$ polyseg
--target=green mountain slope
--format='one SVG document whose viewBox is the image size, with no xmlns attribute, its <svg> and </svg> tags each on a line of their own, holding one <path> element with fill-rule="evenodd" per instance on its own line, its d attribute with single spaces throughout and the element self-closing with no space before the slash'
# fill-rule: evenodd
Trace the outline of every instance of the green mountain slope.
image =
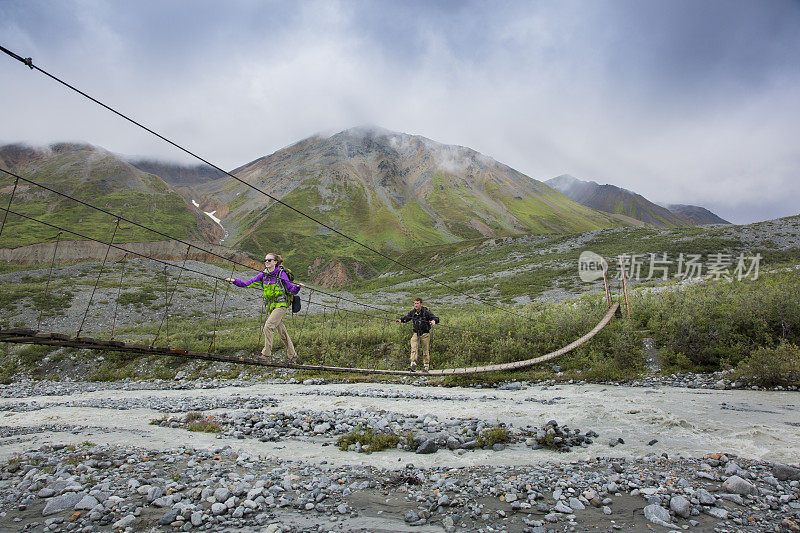
<svg viewBox="0 0 800 533">
<path fill-rule="evenodd" d="M 469 148 L 439 144 L 426 138 L 371 128 L 353 128 L 329 137 L 311 137 L 232 171 L 241 179 L 370 246 L 394 255 L 418 246 L 460 241 L 465 239 L 539 233 L 564 233 L 627 225 L 616 218 L 575 203 L 553 189 Z M 253 254 L 262 254 L 269 249 L 290 257 L 293 267 L 312 277 L 333 263 L 344 265 L 352 273 L 380 269 L 386 262 L 358 246 L 231 179 L 220 179 L 202 187 L 206 204 L 212 203 L 230 234 L 228 241 Z"/>
<path fill-rule="evenodd" d="M 12 145 L 0 147 L 0 163 L 8 170 L 55 190 L 178 238 L 188 238 L 212 241 L 222 238 L 222 230 L 189 203 L 159 177 L 139 170 L 114 155 L 99 148 L 87 145 L 62 143 L 35 149 Z M 20 182 L 14 194 L 11 210 L 76 232 L 91 238 L 107 241 L 112 238 L 115 224 L 114 218 L 33 185 Z M 0 238 L 0 247 L 9 248 L 55 240 L 58 232 L 52 228 L 10 213 L 3 234 Z M 162 236 L 127 223 L 122 223 L 115 237 L 115 242 L 164 241 Z M 2 172 L 0 176 L 0 200 L 3 206 L 7 205 L 13 190 L 14 178 Z M 65 232 L 60 240 L 83 240 L 82 238 Z"/>
</svg>

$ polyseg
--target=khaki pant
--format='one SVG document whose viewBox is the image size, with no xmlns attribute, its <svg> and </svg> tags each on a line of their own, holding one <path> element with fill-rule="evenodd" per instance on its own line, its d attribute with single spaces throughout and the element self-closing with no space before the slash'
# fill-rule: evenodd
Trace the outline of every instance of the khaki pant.
<svg viewBox="0 0 800 533">
<path fill-rule="evenodd" d="M 264 347 L 261 354 L 266 357 L 270 357 L 271 355 L 274 336 L 274 332 L 276 328 L 287 351 L 288 361 L 293 362 L 297 360 L 297 355 L 295 349 L 282 320 L 288 311 L 288 307 L 276 307 L 269 315 L 263 327 L 264 339 Z"/>
<path fill-rule="evenodd" d="M 430 356 L 429 352 L 430 344 L 430 333 L 425 333 L 420 336 L 416 333 L 413 333 L 410 342 L 411 349 L 410 360 L 412 363 L 416 363 L 418 355 L 418 349 L 421 348 L 423 356 L 423 365 L 430 365 Z"/>
</svg>

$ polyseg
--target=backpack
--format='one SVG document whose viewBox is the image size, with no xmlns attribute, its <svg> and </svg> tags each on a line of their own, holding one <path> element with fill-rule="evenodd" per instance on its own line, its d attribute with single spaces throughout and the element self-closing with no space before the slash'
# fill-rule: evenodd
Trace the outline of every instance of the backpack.
<svg viewBox="0 0 800 533">
<path fill-rule="evenodd" d="M 280 283 L 283 288 L 285 296 L 289 302 L 291 309 L 292 313 L 298 313 L 301 309 L 301 299 L 300 297 L 289 292 L 286 288 L 283 282 Z M 290 281 L 294 281 L 294 276 L 292 271 L 280 265 L 280 269 L 284 271 Z M 280 275 L 280 271 L 278 274 L 278 280 L 281 281 Z"/>
</svg>

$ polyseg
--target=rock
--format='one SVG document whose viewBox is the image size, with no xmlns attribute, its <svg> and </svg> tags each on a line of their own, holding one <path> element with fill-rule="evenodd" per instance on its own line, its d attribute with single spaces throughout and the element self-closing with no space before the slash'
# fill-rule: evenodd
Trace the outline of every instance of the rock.
<svg viewBox="0 0 800 533">
<path fill-rule="evenodd" d="M 800 532 L 800 523 L 786 518 L 780 522 L 781 531 L 792 532 Z"/>
<path fill-rule="evenodd" d="M 445 530 L 445 531 L 449 533 L 455 531 L 455 522 L 454 520 L 450 515 L 446 516 L 442 519 L 442 526 Z"/>
<path fill-rule="evenodd" d="M 420 517 L 417 512 L 416 512 L 412 510 L 408 510 L 404 515 L 404 521 L 407 523 L 414 523 L 419 521 Z"/>
<path fill-rule="evenodd" d="M 119 520 L 113 523 L 112 528 L 116 530 L 125 529 L 130 526 L 135 522 L 136 518 L 133 514 L 128 514 Z"/>
<path fill-rule="evenodd" d="M 751 483 L 736 475 L 730 477 L 723 483 L 722 488 L 727 491 L 736 494 L 745 495 L 758 493 L 758 489 Z"/>
<path fill-rule="evenodd" d="M 506 493 L 505 496 L 505 500 L 507 503 L 511 503 L 515 502 L 518 498 L 517 494 L 515 493 Z"/>
<path fill-rule="evenodd" d="M 744 506 L 745 502 L 741 495 L 735 494 L 719 494 L 718 497 L 724 500 L 733 502 L 740 506 Z"/>
<path fill-rule="evenodd" d="M 54 496 L 56 493 L 53 489 L 49 488 L 42 488 L 42 489 L 38 491 L 37 496 L 41 498 L 48 498 Z"/>
<path fill-rule="evenodd" d="M 148 503 L 152 503 L 155 500 L 161 497 L 164 493 L 162 488 L 158 486 L 151 486 L 147 493 L 146 500 Z"/>
<path fill-rule="evenodd" d="M 202 525 L 203 521 L 203 513 L 200 511 L 195 511 L 191 513 L 190 520 L 191 524 L 195 527 Z"/>
<path fill-rule="evenodd" d="M 436 443 L 434 439 L 426 439 L 416 450 L 416 454 L 429 454 L 437 452 L 437 447 Z"/>
<path fill-rule="evenodd" d="M 552 510 L 559 513 L 569 514 L 573 514 L 573 509 L 565 504 L 564 502 L 558 501 Z"/>
<path fill-rule="evenodd" d="M 47 516 L 58 513 L 73 507 L 83 499 L 85 495 L 84 493 L 74 493 L 70 492 L 49 499 L 42 511 L 42 516 Z"/>
<path fill-rule="evenodd" d="M 492 445 L 493 452 L 494 451 L 501 451 L 505 449 L 505 445 L 501 443 L 496 443 Z"/>
<path fill-rule="evenodd" d="M 320 424 L 319 424 L 314 427 L 313 430 L 315 434 L 322 434 L 330 430 L 331 429 L 331 425 L 329 423 L 325 422 Z"/>
<path fill-rule="evenodd" d="M 708 507 L 703 509 L 705 513 L 715 518 L 722 520 L 727 519 L 728 515 L 728 511 L 722 508 L 718 507 Z"/>
<path fill-rule="evenodd" d="M 221 515 L 227 512 L 228 508 L 225 504 L 217 502 L 213 504 L 212 504 L 211 508 L 212 514 L 216 516 Z"/>
<path fill-rule="evenodd" d="M 168 525 L 175 521 L 177 517 L 180 513 L 179 509 L 170 509 L 160 518 L 158 523 L 161 525 Z"/>
<path fill-rule="evenodd" d="M 716 498 L 712 495 L 704 488 L 699 488 L 696 492 L 699 501 L 701 505 L 714 505 L 716 502 Z"/>
<path fill-rule="evenodd" d="M 653 504 L 644 507 L 644 515 L 646 519 L 653 523 L 667 527 L 675 527 L 670 523 L 671 517 L 668 510 L 659 505 Z"/>
<path fill-rule="evenodd" d="M 796 480 L 800 480 L 800 469 L 789 465 L 779 463 L 775 463 L 773 466 L 773 474 L 779 481 Z"/>
<path fill-rule="evenodd" d="M 726 466 L 724 472 L 726 476 L 730 476 L 738 474 L 740 470 L 740 468 L 736 462 L 732 461 L 731 461 L 726 464 Z"/>
<path fill-rule="evenodd" d="M 74 507 L 74 509 L 79 510 L 90 510 L 99 504 L 97 499 L 90 495 L 85 495 Z"/>
<path fill-rule="evenodd" d="M 219 502 L 224 502 L 228 500 L 232 495 L 230 490 L 224 487 L 222 487 L 215 490 L 213 494 L 214 498 Z"/>
<path fill-rule="evenodd" d="M 685 497 L 680 495 L 675 495 L 670 500 L 670 509 L 677 515 L 683 518 L 688 518 L 691 514 L 691 506 L 689 501 Z"/>
<path fill-rule="evenodd" d="M 569 507 L 574 510 L 583 510 L 586 508 L 585 507 L 579 499 L 574 497 L 570 497 L 572 498 L 569 498 Z"/>
</svg>

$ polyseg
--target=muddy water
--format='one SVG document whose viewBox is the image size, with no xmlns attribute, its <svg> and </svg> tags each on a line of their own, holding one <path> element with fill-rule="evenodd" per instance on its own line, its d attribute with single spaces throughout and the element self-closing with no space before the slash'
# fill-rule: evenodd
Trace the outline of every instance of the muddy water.
<svg viewBox="0 0 800 533">
<path fill-rule="evenodd" d="M 581 460 L 592 456 L 639 457 L 652 453 L 697 457 L 712 452 L 726 452 L 749 458 L 794 463 L 800 461 L 800 393 L 669 388 L 636 388 L 595 385 L 536 386 L 518 391 L 415 387 L 399 385 L 263 385 L 247 387 L 170 391 L 133 391 L 111 390 L 69 395 L 0 400 L 0 405 L 7 403 L 61 403 L 100 399 L 153 398 L 235 397 L 239 398 L 270 397 L 278 399 L 278 406 L 264 411 L 291 412 L 302 409 L 325 411 L 350 408 L 379 410 L 418 415 L 434 414 L 441 420 L 451 417 L 475 417 L 491 423 L 506 422 L 518 427 L 538 427 L 551 419 L 585 432 L 591 429 L 600 435 L 591 446 L 561 454 L 514 445 L 500 452 L 478 450 L 460 456 L 444 449 L 433 455 L 415 455 L 395 450 L 367 455 L 341 452 L 333 446 L 323 446 L 331 437 L 304 437 L 266 443 L 253 439 L 240 440 L 149 425 L 151 420 L 163 414 L 151 409 L 122 410 L 58 405 L 30 412 L 0 412 L 0 426 L 33 428 L 53 424 L 91 426 L 87 429 L 71 432 L 39 431 L 0 439 L 0 459 L 8 459 L 13 453 L 51 443 L 77 443 L 89 440 L 96 443 L 122 444 L 160 450 L 185 445 L 197 448 L 213 448 L 227 445 L 251 454 L 329 464 L 366 464 L 387 468 L 401 467 L 412 460 L 416 466 L 516 465 Z M 370 390 L 397 397 L 331 396 L 326 393 Z M 412 399 L 408 395 L 433 395 L 447 399 Z M 611 448 L 608 441 L 622 437 L 625 443 Z"/>
</svg>

